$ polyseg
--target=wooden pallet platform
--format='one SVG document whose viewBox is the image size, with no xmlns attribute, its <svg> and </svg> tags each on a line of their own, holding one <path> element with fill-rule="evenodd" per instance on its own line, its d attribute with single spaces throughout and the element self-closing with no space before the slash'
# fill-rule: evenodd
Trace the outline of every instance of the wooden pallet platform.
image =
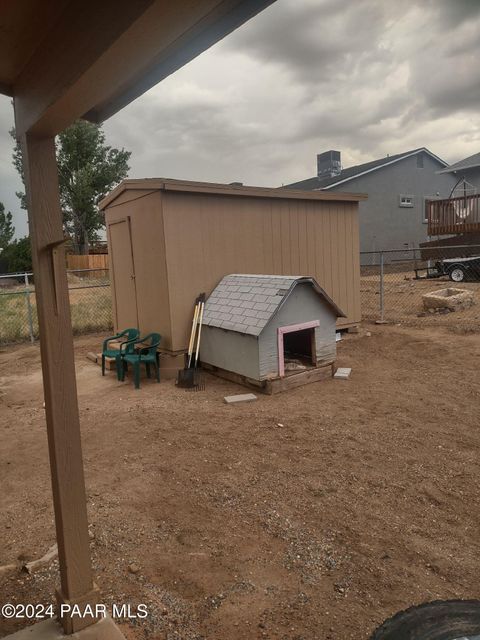
<svg viewBox="0 0 480 640">
<path fill-rule="evenodd" d="M 222 378 L 247 387 L 256 391 L 271 395 L 286 391 L 308 384 L 333 377 L 335 370 L 334 362 L 322 366 L 298 372 L 292 372 L 282 378 L 277 378 L 261 381 L 257 381 L 233 372 L 228 371 L 202 362 L 202 368 L 207 371 Z"/>
</svg>

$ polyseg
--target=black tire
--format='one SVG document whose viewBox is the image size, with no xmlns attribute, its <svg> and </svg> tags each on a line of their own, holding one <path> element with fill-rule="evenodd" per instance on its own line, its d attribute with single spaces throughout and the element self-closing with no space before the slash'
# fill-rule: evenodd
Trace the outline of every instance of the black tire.
<svg viewBox="0 0 480 640">
<path fill-rule="evenodd" d="M 466 277 L 466 272 L 464 268 L 460 265 L 456 265 L 450 268 L 448 273 L 450 280 L 457 283 L 465 281 Z"/>
<path fill-rule="evenodd" d="M 372 635 L 370 640 L 475 640 L 480 637 L 480 601 L 474 600 L 454 600 L 452 601 L 437 601 L 410 608 L 397 614 L 383 623 Z"/>
</svg>

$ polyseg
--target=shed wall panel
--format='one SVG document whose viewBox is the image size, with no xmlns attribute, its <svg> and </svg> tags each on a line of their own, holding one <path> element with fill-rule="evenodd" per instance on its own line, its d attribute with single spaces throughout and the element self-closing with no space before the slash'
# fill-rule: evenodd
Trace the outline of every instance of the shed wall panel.
<svg viewBox="0 0 480 640">
<path fill-rule="evenodd" d="M 185 348 L 188 334 L 193 301 L 200 292 L 210 293 L 222 277 L 230 273 L 248 273 L 313 276 L 346 314 L 347 318 L 339 318 L 338 327 L 360 322 L 358 231 L 357 204 L 348 202 L 287 200 L 180 192 L 166 192 L 163 196 L 163 212 L 167 268 L 170 297 L 172 332 L 171 344 L 174 350 Z"/>
</svg>

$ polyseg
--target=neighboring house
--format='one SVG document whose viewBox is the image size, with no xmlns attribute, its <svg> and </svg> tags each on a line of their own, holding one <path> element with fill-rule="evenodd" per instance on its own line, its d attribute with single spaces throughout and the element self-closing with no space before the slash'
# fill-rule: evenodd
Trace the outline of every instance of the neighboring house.
<svg viewBox="0 0 480 640">
<path fill-rule="evenodd" d="M 480 153 L 475 154 L 446 167 L 438 172 L 440 174 L 450 174 L 456 177 L 456 182 L 460 183 L 464 181 L 470 184 L 473 189 L 470 189 L 470 193 L 473 191 L 480 193 Z"/>
<path fill-rule="evenodd" d="M 233 274 L 224 277 L 211 294 L 206 303 L 203 323 L 201 361 L 221 371 L 232 372 L 249 380 L 259 382 L 283 377 L 289 373 L 287 363 L 290 358 L 302 363 L 301 369 L 326 367 L 336 360 L 336 319 L 344 314 L 313 278 L 300 276 Z"/>
<path fill-rule="evenodd" d="M 424 147 L 359 165 L 342 169 L 341 164 L 340 152 L 331 150 L 317 155 L 317 177 L 286 185 L 287 188 L 303 190 L 319 190 L 368 194 L 368 199 L 359 203 L 360 233 L 360 250 L 365 252 L 392 249 L 402 249 L 406 246 L 415 247 L 427 239 L 426 209 L 425 204 L 427 200 L 448 197 L 457 180 L 453 174 L 438 174 L 439 170 L 446 168 L 448 164 Z M 362 263 L 368 263 L 369 259 L 362 259 Z"/>
</svg>

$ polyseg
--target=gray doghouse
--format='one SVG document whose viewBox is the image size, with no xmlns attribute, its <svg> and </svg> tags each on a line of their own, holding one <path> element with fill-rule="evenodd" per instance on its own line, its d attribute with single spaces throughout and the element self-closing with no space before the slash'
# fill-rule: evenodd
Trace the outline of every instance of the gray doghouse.
<svg viewBox="0 0 480 640">
<path fill-rule="evenodd" d="M 269 393 L 286 388 L 285 384 L 271 386 L 273 381 L 297 377 L 296 383 L 308 382 L 331 375 L 332 365 L 336 356 L 336 319 L 345 315 L 312 277 L 298 276 L 253 275 L 233 274 L 223 278 L 206 302 L 201 347 L 201 362 L 220 374 L 242 382 L 264 387 Z"/>
</svg>

